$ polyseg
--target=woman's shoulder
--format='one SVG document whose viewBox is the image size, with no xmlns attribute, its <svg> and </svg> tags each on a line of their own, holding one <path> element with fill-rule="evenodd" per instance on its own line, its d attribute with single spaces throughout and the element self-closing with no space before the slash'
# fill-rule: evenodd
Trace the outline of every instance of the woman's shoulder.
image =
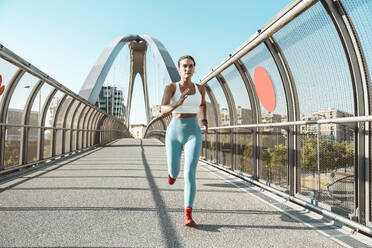
<svg viewBox="0 0 372 248">
<path fill-rule="evenodd" d="M 175 87 L 177 83 L 175 82 L 169 82 L 171 83 L 167 83 L 166 86 L 167 87 Z"/>
<path fill-rule="evenodd" d="M 171 83 L 173 82 L 166 84 L 165 88 L 174 90 L 176 87 L 176 83 Z"/>
<path fill-rule="evenodd" d="M 165 91 L 169 92 L 171 95 L 172 96 L 173 96 L 176 90 L 176 83 L 171 83 L 173 82 L 166 84 L 165 89 Z"/>
</svg>

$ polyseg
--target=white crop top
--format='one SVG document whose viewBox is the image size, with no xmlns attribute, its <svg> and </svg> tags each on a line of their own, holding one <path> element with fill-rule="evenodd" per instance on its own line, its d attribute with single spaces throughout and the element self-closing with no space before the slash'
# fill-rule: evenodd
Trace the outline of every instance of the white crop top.
<svg viewBox="0 0 372 248">
<path fill-rule="evenodd" d="M 202 100 L 201 95 L 197 86 L 194 83 L 195 92 L 196 93 L 192 95 L 188 95 L 188 96 L 184 101 L 182 105 L 173 110 L 173 113 L 195 113 L 195 114 L 199 113 L 199 108 Z M 178 82 L 177 84 L 176 82 L 176 89 L 172 98 L 171 97 L 171 102 L 172 104 L 178 101 L 181 97 L 181 93 Z"/>
</svg>

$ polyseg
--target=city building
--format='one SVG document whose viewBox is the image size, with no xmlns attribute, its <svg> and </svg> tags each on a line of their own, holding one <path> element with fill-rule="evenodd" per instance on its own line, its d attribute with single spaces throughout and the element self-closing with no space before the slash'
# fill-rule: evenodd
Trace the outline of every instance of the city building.
<svg viewBox="0 0 372 248">
<path fill-rule="evenodd" d="M 132 134 L 134 138 L 141 139 L 143 138 L 144 133 L 147 126 L 143 124 L 131 124 L 129 130 Z"/>
<path fill-rule="evenodd" d="M 230 116 L 229 109 L 227 108 L 221 108 L 220 111 L 220 120 L 221 126 L 230 126 Z"/>
<path fill-rule="evenodd" d="M 123 91 L 117 88 L 118 87 L 108 86 L 103 86 L 100 92 L 99 97 L 95 105 L 107 113 L 114 116 L 119 119 L 123 121 L 124 121 L 125 109 Z"/>
<path fill-rule="evenodd" d="M 261 122 L 264 123 L 277 123 L 282 121 L 282 116 L 278 114 L 268 113 L 262 113 L 261 118 Z"/>
<path fill-rule="evenodd" d="M 339 124 L 331 123 L 329 124 L 324 124 L 320 125 L 320 129 L 319 131 L 321 136 L 329 136 L 330 140 L 335 140 L 340 142 L 343 141 L 351 141 L 353 138 L 353 124 Z M 354 116 L 351 114 L 337 109 L 331 108 L 332 109 L 317 111 L 319 112 L 314 112 L 307 116 L 302 116 L 300 120 L 311 120 L 328 119 L 346 117 Z M 301 126 L 301 134 L 311 134 L 316 135 L 318 132 L 318 125 L 308 125 L 304 126 Z"/>
<path fill-rule="evenodd" d="M 262 124 L 273 123 L 278 123 L 282 122 L 283 117 L 282 116 L 278 114 L 268 113 L 262 113 L 261 116 L 261 122 Z M 279 128 L 271 127 L 264 127 L 262 131 L 270 132 L 274 132 L 272 131 L 276 130 L 274 131 L 279 132 Z M 281 130 L 280 132 L 282 132 Z"/>
<path fill-rule="evenodd" d="M 252 110 L 250 109 L 243 108 L 240 106 L 238 106 L 236 110 L 237 112 L 237 124 L 240 125 L 247 124 L 251 124 L 252 122 Z"/>
<path fill-rule="evenodd" d="M 252 110 L 250 109 L 243 108 L 240 106 L 239 105 L 236 109 L 237 117 L 237 125 L 240 125 L 252 123 Z M 221 108 L 220 113 L 220 117 L 221 125 L 224 126 L 229 126 L 230 124 L 230 116 L 229 109 L 227 108 Z"/>
</svg>

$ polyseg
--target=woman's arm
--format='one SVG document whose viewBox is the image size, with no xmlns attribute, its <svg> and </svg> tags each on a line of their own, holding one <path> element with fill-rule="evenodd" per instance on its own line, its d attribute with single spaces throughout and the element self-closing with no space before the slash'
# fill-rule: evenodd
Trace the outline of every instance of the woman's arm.
<svg viewBox="0 0 372 248">
<path fill-rule="evenodd" d="M 206 129 L 207 134 L 208 132 L 208 126 L 207 115 L 207 111 L 205 98 L 206 90 L 205 92 L 205 87 L 201 85 L 198 85 L 200 93 L 201 93 L 202 99 L 200 107 L 201 109 L 202 115 L 203 117 L 202 122 Z"/>
<path fill-rule="evenodd" d="M 203 117 L 203 119 L 207 119 L 206 101 L 205 100 L 205 88 L 203 87 L 201 87 L 202 91 L 201 89 L 202 100 L 201 105 L 200 105 Z"/>
<path fill-rule="evenodd" d="M 183 92 L 182 93 L 180 99 L 176 102 L 172 104 L 170 104 L 170 101 L 174 93 L 176 88 L 175 87 L 176 85 L 172 83 L 171 83 L 167 85 L 164 92 L 162 101 L 161 106 L 161 113 L 165 115 L 166 114 L 170 113 L 179 106 L 183 104 L 184 100 L 187 98 L 189 91 L 189 89 L 187 89 Z"/>
</svg>

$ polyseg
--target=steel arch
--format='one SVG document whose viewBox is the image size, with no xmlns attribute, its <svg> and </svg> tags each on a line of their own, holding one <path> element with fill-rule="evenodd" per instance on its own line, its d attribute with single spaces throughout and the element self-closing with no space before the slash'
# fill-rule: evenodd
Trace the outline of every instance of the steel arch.
<svg viewBox="0 0 372 248">
<path fill-rule="evenodd" d="M 160 41 L 148 35 L 132 35 L 130 34 L 119 37 L 113 41 L 107 46 L 98 59 L 96 63 L 92 68 L 80 90 L 79 95 L 87 100 L 94 105 L 98 97 L 106 77 L 115 59 L 120 51 L 124 46 L 126 44 L 133 41 L 143 41 L 150 46 L 156 57 L 159 61 L 163 71 L 164 71 L 167 81 L 172 82 L 178 81 L 180 78 L 176 67 L 171 57 L 166 49 Z M 145 99 L 147 99 L 149 95 L 145 95 Z"/>
</svg>

